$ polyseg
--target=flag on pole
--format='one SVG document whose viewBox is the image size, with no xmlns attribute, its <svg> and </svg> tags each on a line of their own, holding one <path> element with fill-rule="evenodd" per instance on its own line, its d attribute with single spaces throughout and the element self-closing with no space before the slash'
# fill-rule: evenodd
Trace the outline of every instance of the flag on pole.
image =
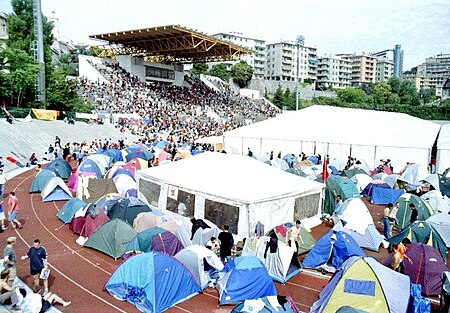
<svg viewBox="0 0 450 313">
<path fill-rule="evenodd" d="M 328 161 L 326 156 L 324 159 L 323 165 L 323 169 L 322 176 L 323 181 L 327 181 L 325 180 L 328 179 L 329 175 L 328 170 Z"/>
</svg>

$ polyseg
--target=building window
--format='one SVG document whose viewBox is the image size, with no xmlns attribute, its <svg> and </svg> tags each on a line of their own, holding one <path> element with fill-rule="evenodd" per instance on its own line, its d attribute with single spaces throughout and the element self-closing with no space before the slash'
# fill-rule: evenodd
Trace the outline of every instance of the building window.
<svg viewBox="0 0 450 313">
<path fill-rule="evenodd" d="M 169 194 L 167 198 L 167 205 L 166 207 L 168 211 L 174 212 L 186 217 L 193 218 L 194 216 L 195 199 L 195 195 L 181 190 L 177 190 L 176 196 L 175 196 Z"/>
</svg>

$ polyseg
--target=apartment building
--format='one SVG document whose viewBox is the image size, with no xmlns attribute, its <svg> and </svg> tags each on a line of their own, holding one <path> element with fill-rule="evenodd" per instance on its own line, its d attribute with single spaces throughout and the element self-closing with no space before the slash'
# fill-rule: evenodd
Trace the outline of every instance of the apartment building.
<svg viewBox="0 0 450 313">
<path fill-rule="evenodd" d="M 317 87 L 325 89 L 341 89 L 346 88 L 350 86 L 351 70 L 350 61 L 338 56 L 331 55 L 329 56 L 323 56 L 318 58 L 317 79 Z"/>
<path fill-rule="evenodd" d="M 313 84 L 317 81 L 317 48 L 304 46 L 304 40 L 291 41 L 284 41 L 267 45 L 265 79 L 271 80 L 292 81 L 296 82 L 297 70 L 297 63 L 298 65 L 298 77 L 299 81 L 303 82 L 307 80 Z"/>
<path fill-rule="evenodd" d="M 376 79 L 376 69 L 377 57 L 375 56 L 366 55 L 363 53 L 361 54 L 338 54 L 337 56 L 341 57 L 346 60 L 350 61 L 351 73 L 350 80 L 351 86 L 359 86 L 365 83 L 375 83 Z"/>
<path fill-rule="evenodd" d="M 417 67 L 416 78 L 416 86 L 418 90 L 422 88 L 441 88 L 444 83 L 450 75 L 450 54 L 440 54 L 435 56 L 426 58 L 424 63 Z"/>
<path fill-rule="evenodd" d="M 387 82 L 390 78 L 394 76 L 394 61 L 387 58 L 382 57 L 378 57 L 376 64 L 376 79 L 375 77 L 376 82 Z"/>
<path fill-rule="evenodd" d="M 241 33 L 235 32 L 230 32 L 228 33 L 217 33 L 212 36 L 218 39 L 228 41 L 233 43 L 250 49 L 256 52 L 245 56 L 242 59 L 254 68 L 254 72 L 253 77 L 257 79 L 264 79 L 266 56 L 266 45 L 265 40 L 258 39 L 252 38 L 245 36 Z M 231 66 L 237 62 L 235 61 L 220 62 L 228 64 L 228 70 L 231 70 Z"/>
</svg>

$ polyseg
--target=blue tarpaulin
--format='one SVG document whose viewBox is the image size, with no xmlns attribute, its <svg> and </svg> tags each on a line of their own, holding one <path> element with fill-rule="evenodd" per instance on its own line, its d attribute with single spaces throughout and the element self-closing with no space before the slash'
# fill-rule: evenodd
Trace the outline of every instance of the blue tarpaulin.
<svg viewBox="0 0 450 313">
<path fill-rule="evenodd" d="M 371 203 L 376 204 L 385 204 L 394 203 L 397 201 L 400 196 L 404 194 L 404 190 L 402 189 L 393 189 L 381 187 L 374 186 L 372 190 Z"/>
</svg>

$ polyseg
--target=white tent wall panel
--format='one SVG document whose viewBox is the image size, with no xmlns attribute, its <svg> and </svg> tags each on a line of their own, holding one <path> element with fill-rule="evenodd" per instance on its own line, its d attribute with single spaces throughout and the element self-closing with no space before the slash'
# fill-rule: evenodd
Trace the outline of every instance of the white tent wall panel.
<svg viewBox="0 0 450 313">
<path fill-rule="evenodd" d="M 194 217 L 197 219 L 204 219 L 205 211 L 205 202 L 206 198 L 204 196 L 200 195 L 196 195 L 195 200 Z M 223 227 L 220 225 L 218 225 L 218 227 Z"/>
<path fill-rule="evenodd" d="M 379 165 L 381 159 L 392 159 L 391 163 L 394 169 L 394 172 L 398 173 L 406 164 L 407 162 L 419 164 L 426 166 L 429 164 L 431 149 L 412 148 L 390 147 L 377 147 L 375 155 L 375 162 L 377 162 L 375 166 Z"/>
<path fill-rule="evenodd" d="M 438 149 L 437 153 L 437 157 L 436 172 L 442 174 L 446 169 L 450 167 L 450 150 L 446 149 Z"/>
<path fill-rule="evenodd" d="M 437 156 L 436 169 L 437 173 L 443 173 L 446 169 L 450 167 L 450 123 L 442 125 L 437 142 Z"/>
<path fill-rule="evenodd" d="M 386 112 L 369 110 L 342 108 L 316 105 L 294 112 L 286 112 L 274 118 L 232 130 L 224 133 L 224 144 L 233 146 L 245 152 L 248 146 L 254 149 L 255 153 L 265 153 L 276 149 L 267 147 L 265 143 L 258 147 L 257 137 L 271 142 L 280 141 L 276 146 L 282 151 L 298 147 L 287 146 L 289 142 L 295 142 L 299 147 L 305 142 L 315 143 L 316 154 L 325 150 L 322 144 L 337 144 L 352 145 L 352 156 L 365 160 L 372 168 L 378 165 L 380 158 L 391 158 L 395 168 L 402 168 L 406 159 L 412 162 L 428 164 L 429 160 L 423 157 L 426 153 L 419 152 L 420 156 L 416 156 L 417 149 L 431 149 L 441 126 L 435 123 L 401 113 Z M 396 149 L 402 148 L 401 153 L 396 154 L 389 150 L 382 150 L 382 153 L 374 152 L 375 146 L 377 151 L 382 147 Z M 320 119 L 322 125 L 335 125 L 335 127 L 317 127 L 317 121 Z M 315 153 L 302 147 L 303 152 L 309 155 Z M 349 154 L 342 149 L 341 153 L 346 159 Z M 293 151 L 285 151 L 297 154 L 301 151 L 297 149 Z M 347 121 L 337 125 L 335 121 Z M 252 138 L 252 142 L 246 141 L 246 138 Z M 438 141 L 438 148 L 443 148 Z M 336 157 L 329 152 L 330 157 Z"/>
<path fill-rule="evenodd" d="M 276 226 L 284 223 L 293 221 L 295 200 L 296 197 L 290 197 L 292 198 L 281 199 L 279 200 L 249 205 L 249 225 L 248 225 L 244 236 L 248 236 L 254 233 L 254 230 L 258 222 L 264 225 L 264 231 L 266 232 Z"/>
</svg>

